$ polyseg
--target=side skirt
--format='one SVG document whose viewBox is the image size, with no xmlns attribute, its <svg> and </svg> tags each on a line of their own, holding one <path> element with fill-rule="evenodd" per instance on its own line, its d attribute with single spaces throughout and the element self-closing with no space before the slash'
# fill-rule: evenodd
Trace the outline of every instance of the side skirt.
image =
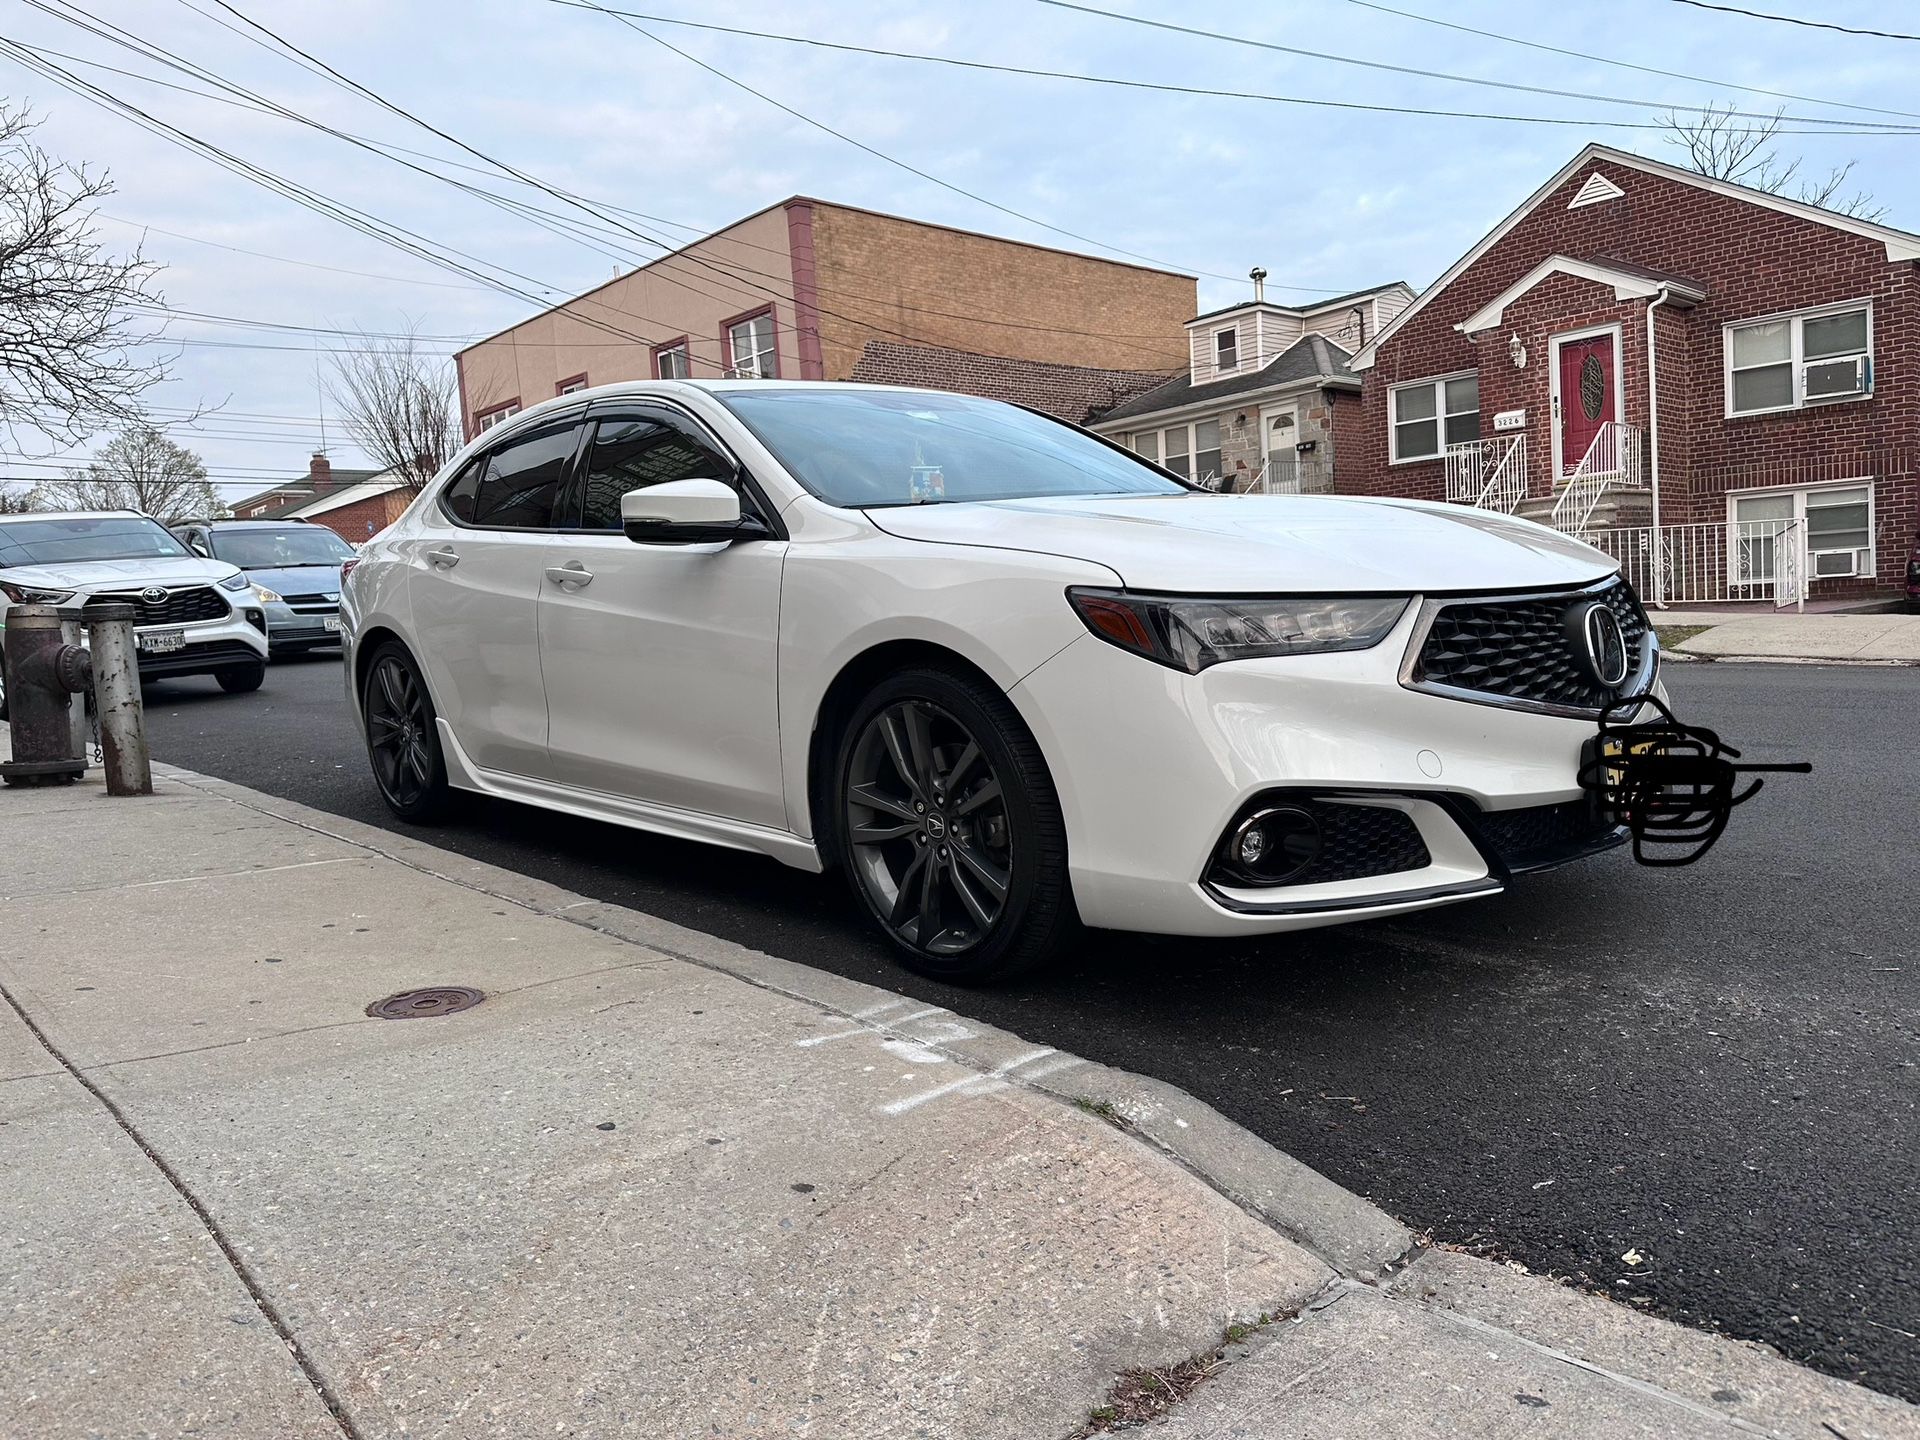
<svg viewBox="0 0 1920 1440">
<path fill-rule="evenodd" d="M 450 784 L 455 788 L 657 834 L 766 855 L 790 866 L 816 874 L 826 868 L 814 843 L 784 831 L 566 785 L 481 769 L 470 761 L 443 717 L 436 722 Z"/>
</svg>

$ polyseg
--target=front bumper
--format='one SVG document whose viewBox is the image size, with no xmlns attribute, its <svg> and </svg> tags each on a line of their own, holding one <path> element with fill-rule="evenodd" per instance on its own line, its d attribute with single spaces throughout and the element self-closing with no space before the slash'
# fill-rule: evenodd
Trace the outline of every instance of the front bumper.
<svg viewBox="0 0 1920 1440">
<path fill-rule="evenodd" d="M 1227 663 L 1190 676 L 1130 654 L 1091 635 L 1081 637 L 1029 675 L 1012 693 L 1049 761 L 1068 829 L 1070 874 L 1080 914 L 1088 925 L 1156 933 L 1221 936 L 1286 931 L 1420 909 L 1500 891 L 1513 875 L 1619 844 L 1619 832 L 1581 816 L 1587 798 L 1577 782 L 1584 744 L 1597 732 L 1595 721 L 1475 703 L 1404 688 L 1398 673 L 1419 613 L 1412 605 L 1391 636 L 1368 651 Z M 1417 869 L 1283 886 L 1243 886 L 1210 875 L 1223 834 L 1250 803 L 1276 789 L 1331 805 L 1396 811 L 1416 828 L 1428 862 Z"/>
<path fill-rule="evenodd" d="M 154 652 L 141 645 L 137 653 L 141 681 L 215 673 L 219 670 L 265 662 L 268 652 L 266 636 L 238 610 L 228 619 L 177 626 L 135 627 L 136 639 L 158 632 L 181 631 L 185 644 L 178 650 Z"/>
<path fill-rule="evenodd" d="M 313 609 L 298 609 L 284 602 L 265 605 L 270 647 L 276 654 L 322 647 L 334 647 L 342 644 L 338 607 L 323 610 Z M 333 621 L 333 628 L 328 628 L 328 620 Z"/>
</svg>

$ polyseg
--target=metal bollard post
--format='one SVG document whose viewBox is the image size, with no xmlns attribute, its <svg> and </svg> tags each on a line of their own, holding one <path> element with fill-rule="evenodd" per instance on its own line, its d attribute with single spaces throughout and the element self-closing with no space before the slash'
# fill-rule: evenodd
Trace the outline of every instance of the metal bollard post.
<svg viewBox="0 0 1920 1440">
<path fill-rule="evenodd" d="M 153 791 L 149 750 L 146 740 L 134 624 L 135 612 L 131 605 L 94 603 L 82 617 L 88 634 L 106 785 L 110 796 L 152 795 Z"/>
</svg>

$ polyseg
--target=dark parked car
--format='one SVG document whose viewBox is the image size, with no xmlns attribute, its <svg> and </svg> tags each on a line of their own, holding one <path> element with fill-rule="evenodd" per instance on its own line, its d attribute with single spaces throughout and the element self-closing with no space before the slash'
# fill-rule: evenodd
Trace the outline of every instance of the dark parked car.
<svg viewBox="0 0 1920 1440">
<path fill-rule="evenodd" d="M 1917 533 L 1909 558 L 1906 575 L 1905 587 L 1906 595 L 1910 605 L 1920 608 L 1920 533 Z"/>
<path fill-rule="evenodd" d="M 329 528 L 301 520 L 195 520 L 175 525 L 172 532 L 197 554 L 237 565 L 262 592 L 271 652 L 275 657 L 319 648 L 340 646 L 339 594 L 341 562 L 354 558 L 354 549 Z"/>
</svg>

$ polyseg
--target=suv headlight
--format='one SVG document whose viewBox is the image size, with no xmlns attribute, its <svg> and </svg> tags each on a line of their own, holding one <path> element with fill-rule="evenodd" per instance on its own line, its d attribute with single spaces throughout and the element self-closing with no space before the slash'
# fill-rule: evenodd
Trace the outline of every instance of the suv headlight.
<svg viewBox="0 0 1920 1440">
<path fill-rule="evenodd" d="M 221 588 L 231 591 L 242 591 L 247 589 L 251 583 L 244 572 L 237 571 L 234 575 L 221 579 L 218 583 Z"/>
<path fill-rule="evenodd" d="M 256 584 L 252 587 L 259 602 L 264 604 L 281 603 L 283 596 L 262 585 Z"/>
<path fill-rule="evenodd" d="M 61 604 L 71 599 L 74 592 L 26 586 L 0 581 L 0 592 L 5 594 L 13 603 Z"/>
<path fill-rule="evenodd" d="M 1405 611 L 1409 597 L 1170 597 L 1072 586 L 1067 596 L 1084 623 L 1098 637 L 1165 665 L 1195 674 L 1212 665 L 1234 660 L 1368 649 L 1386 637 Z"/>
</svg>

